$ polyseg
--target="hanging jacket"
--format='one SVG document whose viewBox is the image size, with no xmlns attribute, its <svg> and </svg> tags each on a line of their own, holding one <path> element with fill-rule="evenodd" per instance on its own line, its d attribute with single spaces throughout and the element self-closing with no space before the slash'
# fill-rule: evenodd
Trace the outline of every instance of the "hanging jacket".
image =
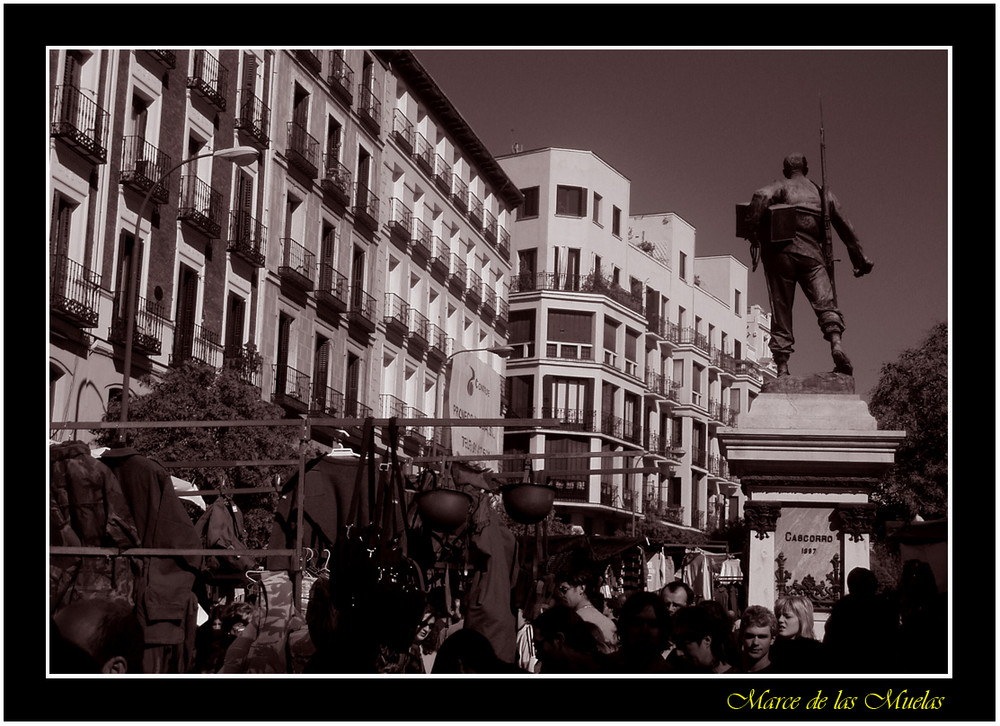
<svg viewBox="0 0 1000 726">
<path fill-rule="evenodd" d="M 90 546 L 126 549 L 138 545 L 139 537 L 129 506 L 118 480 L 106 465 L 92 456 L 87 446 L 80 440 L 50 446 L 50 544 L 56 546 Z M 124 600 L 134 605 L 133 594 L 138 567 L 127 557 L 58 555 L 50 557 L 50 615 L 73 601 L 100 595 Z"/>
<path fill-rule="evenodd" d="M 142 547 L 200 549 L 202 545 L 194 525 L 176 494 L 169 474 L 159 463 L 140 454 L 134 448 L 124 447 L 106 451 L 101 458 L 118 478 L 134 518 Z M 187 622 L 193 589 L 202 559 L 196 555 L 161 556 L 142 557 L 146 569 L 137 584 L 136 593 L 137 614 L 143 626 L 146 645 L 185 644 L 194 629 L 190 629 Z"/>
<path fill-rule="evenodd" d="M 498 658 L 507 663 L 514 663 L 516 658 L 516 617 L 511 606 L 512 590 L 516 584 L 517 569 L 516 548 L 516 538 L 491 510 L 487 525 L 472 537 L 473 544 L 486 562 L 473 573 L 470 585 L 468 610 L 465 617 L 465 627 L 477 630 L 489 639 Z"/>
<path fill-rule="evenodd" d="M 228 496 L 220 496 L 211 504 L 195 525 L 205 549 L 219 548 L 224 550 L 245 549 L 245 527 L 242 513 Z M 204 561 L 204 568 L 213 574 L 240 573 L 245 572 L 250 563 L 246 559 L 236 555 L 220 555 L 207 556 Z"/>
<path fill-rule="evenodd" d="M 293 585 L 286 571 L 265 571 L 261 576 L 262 594 L 252 619 L 246 628 L 227 650 L 225 660 L 220 673 L 287 673 L 294 672 L 289 657 L 289 634 L 306 629 L 306 623 L 294 604 Z"/>
</svg>

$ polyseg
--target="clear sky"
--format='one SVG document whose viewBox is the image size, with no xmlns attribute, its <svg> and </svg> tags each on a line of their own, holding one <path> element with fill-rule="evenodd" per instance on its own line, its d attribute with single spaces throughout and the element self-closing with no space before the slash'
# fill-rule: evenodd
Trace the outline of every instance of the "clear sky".
<svg viewBox="0 0 1000 726">
<path fill-rule="evenodd" d="M 837 295 L 846 320 L 844 345 L 854 364 L 857 393 L 867 400 L 883 365 L 920 342 L 934 323 L 949 320 L 949 51 L 944 48 L 819 50 L 654 49 L 413 48 L 414 54 L 493 155 L 509 154 L 515 141 L 526 150 L 548 146 L 592 150 L 631 181 L 631 215 L 673 211 L 695 227 L 698 256 L 732 254 L 750 268 L 749 244 L 735 236 L 735 203 L 748 201 L 755 189 L 781 176 L 781 159 L 798 150 L 809 158 L 810 176 L 819 183 L 821 106 L 826 143 L 827 178 L 876 267 L 869 276 L 854 279 L 846 249 L 834 233 Z M 799 290 L 794 308 L 796 345 L 789 367 L 794 376 L 832 370 L 828 344 L 823 340 L 807 301 Z M 769 309 L 762 267 L 750 275 L 749 301 Z"/>
</svg>

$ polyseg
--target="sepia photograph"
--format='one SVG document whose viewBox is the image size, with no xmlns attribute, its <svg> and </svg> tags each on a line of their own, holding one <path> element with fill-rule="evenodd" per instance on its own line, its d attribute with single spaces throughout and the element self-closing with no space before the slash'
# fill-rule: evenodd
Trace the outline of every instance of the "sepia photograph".
<svg viewBox="0 0 1000 726">
<path fill-rule="evenodd" d="M 974 497 L 955 489 L 956 302 L 971 292 L 952 286 L 958 198 L 990 208 L 992 185 L 952 172 L 971 153 L 956 121 L 971 62 L 947 32 L 836 41 L 855 18 L 788 6 L 549 5 L 543 11 L 590 13 L 588 24 L 648 23 L 632 43 L 526 43 L 493 31 L 479 44 L 472 28 L 529 17 L 532 5 L 251 5 L 207 5 L 219 32 L 170 33 L 155 27 L 158 12 L 197 15 L 193 5 L 144 6 L 147 34 L 42 32 L 45 104 L 44 212 L 46 216 L 47 540 L 29 615 L 44 606 L 45 650 L 25 675 L 47 696 L 29 707 L 6 689 L 9 720 L 118 720 L 96 700 L 132 697 L 157 705 L 124 717 L 168 721 L 546 721 L 995 720 L 994 582 L 985 577 L 985 631 L 973 654 L 955 627 L 954 584 L 995 562 L 990 479 Z M 300 24 L 304 32 L 234 32 L 225 19 L 256 10 Z M 706 39 L 704 23 L 774 23 L 756 44 Z M 396 24 L 364 45 L 337 27 L 360 17 Z M 401 32 L 443 13 L 455 34 Z M 792 43 L 792 29 L 827 22 L 827 31 Z M 933 20 L 937 6 L 906 6 L 913 20 Z M 982 104 L 979 123 L 994 131 L 993 104 Z M 8 21 L 39 6 L 4 6 Z M 996 20 L 989 5 L 968 22 Z"/>
</svg>

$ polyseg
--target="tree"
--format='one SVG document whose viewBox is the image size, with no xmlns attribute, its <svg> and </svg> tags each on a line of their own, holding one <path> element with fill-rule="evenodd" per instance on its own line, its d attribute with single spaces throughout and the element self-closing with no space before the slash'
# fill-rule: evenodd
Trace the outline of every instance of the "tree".
<svg viewBox="0 0 1000 726">
<path fill-rule="evenodd" d="M 188 360 L 153 383 L 150 392 L 129 402 L 130 421 L 273 421 L 285 418 L 282 408 L 261 399 L 259 389 L 241 380 L 235 370 L 221 370 Z M 296 426 L 256 426 L 141 428 L 128 430 L 128 443 L 142 454 L 163 461 L 247 461 L 293 459 L 298 457 L 301 429 Z M 223 468 L 210 466 L 172 469 L 174 476 L 192 481 L 200 489 L 240 489 L 272 486 L 279 476 L 282 482 L 298 470 L 295 466 L 252 465 Z M 244 513 L 249 548 L 262 548 L 268 540 L 277 494 L 266 492 L 259 495 L 234 495 L 234 500 Z M 99 445 L 110 445 L 116 436 L 115 430 L 103 429 L 95 432 Z M 119 418 L 120 404 L 112 402 L 104 419 L 113 421 Z M 318 455 L 318 451 L 306 453 L 308 458 Z"/>
<path fill-rule="evenodd" d="M 947 323 L 938 323 L 929 332 L 919 347 L 904 351 L 896 361 L 883 365 L 879 380 L 870 397 L 869 409 L 881 430 L 904 430 L 907 435 L 896 452 L 894 466 L 884 475 L 872 497 L 884 510 L 883 515 L 908 521 L 918 515 L 926 519 L 947 516 L 948 444 Z"/>
</svg>

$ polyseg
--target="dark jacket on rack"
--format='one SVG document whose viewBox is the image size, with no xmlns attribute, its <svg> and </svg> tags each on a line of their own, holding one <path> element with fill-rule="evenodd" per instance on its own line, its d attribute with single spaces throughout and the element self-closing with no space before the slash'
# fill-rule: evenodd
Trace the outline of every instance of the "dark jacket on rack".
<svg viewBox="0 0 1000 726">
<path fill-rule="evenodd" d="M 194 525 L 175 492 L 171 478 L 161 464 L 140 454 L 131 447 L 109 449 L 101 458 L 117 476 L 131 509 L 143 548 L 201 549 L 202 544 Z M 192 653 L 196 624 L 187 622 L 192 611 L 191 603 L 196 600 L 193 590 L 202 559 L 198 554 L 172 556 L 152 556 L 143 558 L 144 572 L 136 587 L 137 614 L 143 626 L 146 645 L 188 645 Z"/>
<path fill-rule="evenodd" d="M 87 446 L 82 441 L 71 441 L 50 446 L 50 544 L 54 546 L 86 546 L 128 548 L 138 545 L 139 536 L 127 501 L 117 478 L 106 465 L 92 456 Z M 59 555 L 50 557 L 50 615 L 73 601 L 99 595 L 122 599 L 132 604 L 137 567 L 126 557 L 111 558 L 96 556 Z"/>
<path fill-rule="evenodd" d="M 489 639 L 498 658 L 506 663 L 513 663 L 516 658 L 516 644 L 517 622 L 512 607 L 512 591 L 516 584 L 518 572 L 517 563 L 517 542 L 513 534 L 492 510 L 487 505 L 488 517 L 486 524 L 473 536 L 472 541 L 480 562 L 473 575 L 467 595 L 468 603 L 464 627 L 479 631 Z"/>
</svg>

